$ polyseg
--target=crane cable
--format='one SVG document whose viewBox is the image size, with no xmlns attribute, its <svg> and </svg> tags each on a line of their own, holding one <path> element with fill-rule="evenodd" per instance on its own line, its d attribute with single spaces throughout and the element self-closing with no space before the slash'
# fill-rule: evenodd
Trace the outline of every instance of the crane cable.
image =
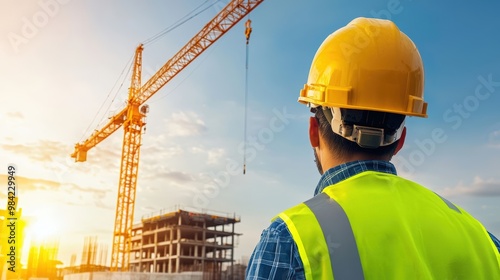
<svg viewBox="0 0 500 280">
<path fill-rule="evenodd" d="M 199 15 L 213 6 L 218 2 L 221 0 L 217 0 L 211 4 L 201 10 L 197 12 L 196 11 L 206 4 L 210 0 L 206 0 L 201 4 L 193 10 L 180 19 L 170 26 L 142 42 L 144 43 L 142 44 L 146 45 L 150 44 L 162 37 L 171 31 L 182 25 L 188 21 Z"/>
<path fill-rule="evenodd" d="M 119 93 L 122 88 L 125 81 L 132 68 L 132 63 L 134 56 L 131 56 L 129 60 L 122 70 L 119 76 L 115 82 L 111 89 L 108 93 L 105 99 L 94 116 L 91 122 L 85 130 L 80 138 L 79 142 L 83 141 L 83 139 L 87 134 L 94 123 L 96 124 L 94 130 L 98 129 L 97 128 L 105 118 L 105 115 L 109 110 Z M 114 95 L 111 100 L 106 109 L 102 110 L 104 106 L 108 100 L 113 91 L 115 91 Z M 100 114 L 102 114 L 100 118 L 99 122 L 95 123 L 96 119 Z M 122 79 L 120 84 L 118 88 L 116 87 L 121 78 Z"/>
<path fill-rule="evenodd" d="M 247 133 L 247 126 L 248 94 L 248 72 L 249 50 L 249 45 L 250 35 L 252 31 L 251 25 L 251 21 L 248 17 L 248 19 L 245 24 L 246 30 L 245 28 L 246 46 L 246 51 L 245 72 L 245 94 L 244 107 L 245 105 L 244 112 L 244 143 L 243 164 L 243 174 L 246 174 L 246 155 Z"/>
</svg>

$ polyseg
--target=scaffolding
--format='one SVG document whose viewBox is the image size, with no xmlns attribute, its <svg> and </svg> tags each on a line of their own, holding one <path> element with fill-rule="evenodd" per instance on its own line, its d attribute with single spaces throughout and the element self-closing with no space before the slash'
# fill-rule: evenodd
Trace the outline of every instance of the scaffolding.
<svg viewBox="0 0 500 280">
<path fill-rule="evenodd" d="M 188 211 L 179 208 L 175 211 L 163 212 L 156 215 L 151 215 L 142 219 L 141 223 L 133 226 L 131 236 L 130 272 L 177 273 L 199 271 L 203 272 L 203 279 L 221 279 L 223 266 L 234 267 L 234 253 L 235 237 L 242 235 L 235 232 L 235 224 L 241 221 L 236 215 L 224 215 L 204 212 Z"/>
</svg>

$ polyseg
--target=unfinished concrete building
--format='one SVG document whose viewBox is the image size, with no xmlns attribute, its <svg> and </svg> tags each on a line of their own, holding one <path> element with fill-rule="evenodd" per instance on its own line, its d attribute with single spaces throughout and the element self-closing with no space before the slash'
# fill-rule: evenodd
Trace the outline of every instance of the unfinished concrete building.
<svg viewBox="0 0 500 280">
<path fill-rule="evenodd" d="M 130 259 L 130 271 L 141 272 L 152 272 L 175 273 L 202 271 L 205 279 L 220 279 L 223 266 L 234 264 L 234 251 L 235 237 L 239 235 L 235 230 L 235 224 L 240 222 L 240 218 L 235 216 L 195 212 L 178 209 L 171 212 L 158 214 L 143 218 L 141 222 L 133 227 L 131 240 L 132 244 Z"/>
</svg>

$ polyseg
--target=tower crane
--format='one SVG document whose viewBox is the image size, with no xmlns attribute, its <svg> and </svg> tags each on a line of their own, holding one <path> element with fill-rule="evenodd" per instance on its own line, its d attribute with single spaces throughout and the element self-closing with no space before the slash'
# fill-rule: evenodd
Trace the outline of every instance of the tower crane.
<svg viewBox="0 0 500 280">
<path fill-rule="evenodd" d="M 148 111 L 148 105 L 143 104 L 163 87 L 237 23 L 265 0 L 232 0 L 209 22 L 183 47 L 158 70 L 145 84 L 141 83 L 143 44 L 139 45 L 135 51 L 131 81 L 131 85 L 129 89 L 127 105 L 111 118 L 102 128 L 98 129 L 86 140 L 75 145 L 75 149 L 71 156 L 77 162 L 85 162 L 87 157 L 87 152 L 123 126 L 124 132 L 119 180 L 112 249 L 111 266 L 111 271 L 128 271 L 131 245 L 130 236 L 134 215 L 139 160 L 142 131 L 145 124 L 145 118 Z"/>
</svg>

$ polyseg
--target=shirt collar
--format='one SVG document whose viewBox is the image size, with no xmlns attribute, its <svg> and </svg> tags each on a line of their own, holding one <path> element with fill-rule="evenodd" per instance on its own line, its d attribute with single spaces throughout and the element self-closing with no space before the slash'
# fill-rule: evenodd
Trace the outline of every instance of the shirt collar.
<svg viewBox="0 0 500 280">
<path fill-rule="evenodd" d="M 393 164 L 387 161 L 375 160 L 365 160 L 363 161 L 354 161 L 342 164 L 329 169 L 322 176 L 315 190 L 314 196 L 321 193 L 326 187 L 337 183 L 362 172 L 367 171 L 374 171 L 392 174 L 397 175 L 396 170 Z"/>
</svg>

